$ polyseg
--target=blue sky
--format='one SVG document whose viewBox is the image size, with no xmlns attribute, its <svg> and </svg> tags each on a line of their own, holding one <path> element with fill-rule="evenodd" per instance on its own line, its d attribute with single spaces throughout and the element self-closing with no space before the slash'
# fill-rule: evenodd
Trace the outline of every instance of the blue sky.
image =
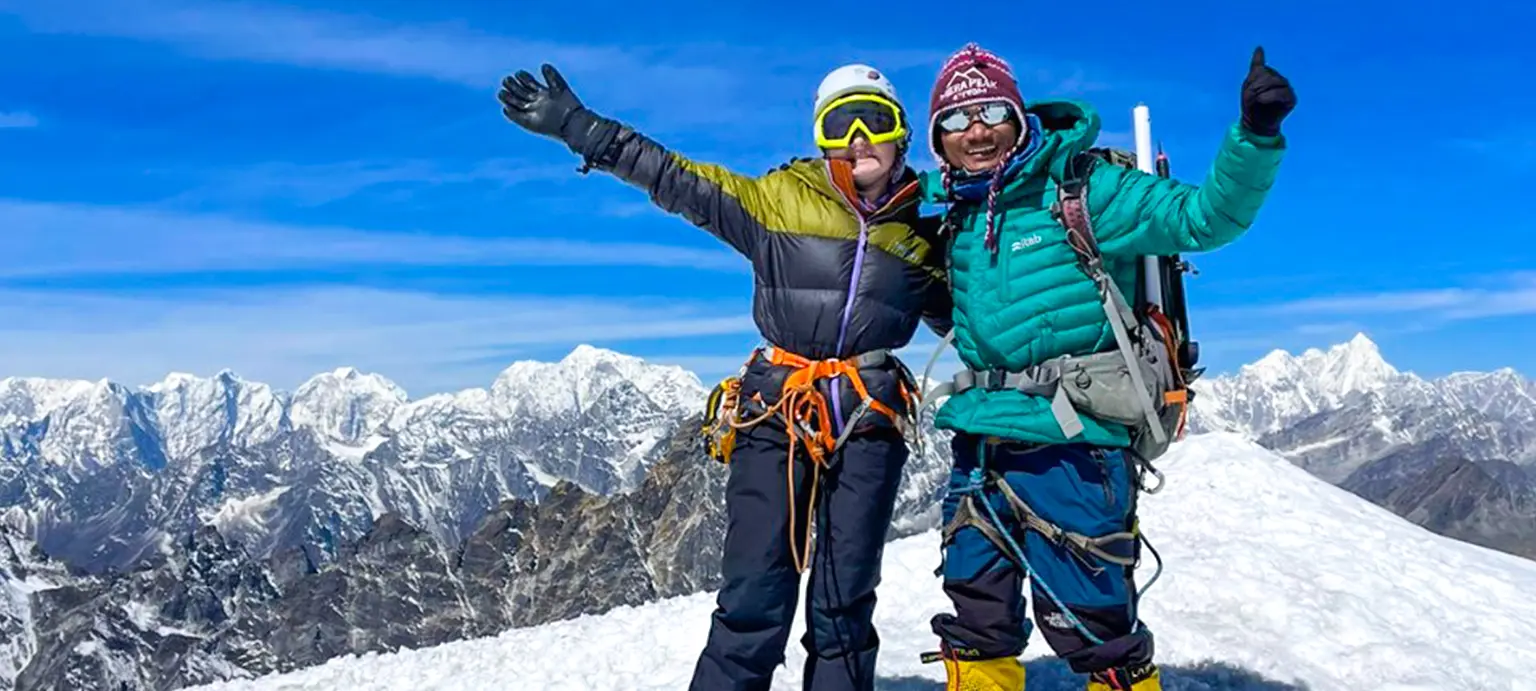
<svg viewBox="0 0 1536 691">
<path fill-rule="evenodd" d="M 1213 371 L 1231 370 L 1276 348 L 1328 347 L 1364 330 L 1397 366 L 1427 374 L 1508 366 L 1536 374 L 1536 227 L 1527 210 L 1536 162 L 1527 66 L 1536 56 L 1522 32 L 1536 21 L 1536 6 L 1462 2 L 1452 14 L 1404 2 L 1243 4 L 1234 2 L 977 4 L 962 11 L 899 1 L 830 12 L 828 4 L 404 2 L 209 3 L 186 0 L 0 0 L 0 373 L 154 382 L 172 370 L 207 375 L 224 368 L 289 390 L 316 372 L 348 364 L 390 376 L 415 396 L 487 384 L 514 359 L 556 359 L 585 342 L 694 368 L 706 381 L 733 369 L 754 342 L 748 265 L 704 232 L 650 207 L 643 193 L 597 173 L 583 177 L 566 149 L 503 121 L 494 93 L 501 75 L 553 61 L 589 106 L 630 123 L 687 155 L 756 175 L 795 155 L 811 154 L 807 112 L 816 82 L 831 67 L 856 60 L 882 67 L 923 121 L 931 81 L 946 54 L 975 39 L 1015 64 L 1026 100 L 1065 96 L 1088 100 L 1103 112 L 1106 143 L 1128 145 L 1131 106 L 1146 101 L 1178 178 L 1199 182 L 1238 106 L 1238 90 L 1255 43 L 1296 86 L 1301 104 L 1285 126 L 1293 148 L 1254 230 L 1231 247 L 1195 259 L 1201 273 L 1190 285 L 1194 325 Z M 935 340 L 925 330 L 910 353 L 920 367 Z"/>
</svg>

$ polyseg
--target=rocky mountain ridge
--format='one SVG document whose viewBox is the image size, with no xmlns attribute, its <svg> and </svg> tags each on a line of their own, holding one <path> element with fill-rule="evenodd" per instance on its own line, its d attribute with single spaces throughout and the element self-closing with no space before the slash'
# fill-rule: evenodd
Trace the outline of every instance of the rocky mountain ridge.
<svg viewBox="0 0 1536 691">
<path fill-rule="evenodd" d="M 20 691 L 78 689 L 157 690 L 316 665 L 338 655 L 425 646 L 715 587 L 725 519 L 720 505 L 725 469 L 706 460 L 693 430 L 679 427 L 641 486 L 628 493 L 598 496 L 568 482 L 559 482 L 538 501 L 509 498 L 481 516 L 463 541 L 450 547 L 396 513 L 381 514 L 359 538 L 341 543 L 336 558 L 319 564 L 313 547 L 301 547 L 258 559 L 211 524 L 200 527 L 159 563 L 119 574 L 70 573 L 10 528 L 0 530 L 0 630 L 17 633 L 0 652 L 0 688 Z"/>
<path fill-rule="evenodd" d="M 459 541 L 480 515 L 506 498 L 537 498 L 563 480 L 600 495 L 637 488 L 680 419 L 698 412 L 707 391 L 690 372 L 583 345 L 557 363 L 515 362 L 489 387 L 409 401 L 402 389 L 380 376 L 345 368 L 317 375 L 289 394 L 225 371 L 205 379 L 177 373 L 152 386 L 134 390 L 117 383 L 21 378 L 0 379 L 0 520 L 38 539 L 46 551 L 74 565 L 97 572 L 130 568 L 165 551 L 167 542 L 204 524 L 213 524 L 262 555 L 304 544 L 332 545 L 359 537 L 384 512 L 400 513 L 447 544 Z"/>
</svg>

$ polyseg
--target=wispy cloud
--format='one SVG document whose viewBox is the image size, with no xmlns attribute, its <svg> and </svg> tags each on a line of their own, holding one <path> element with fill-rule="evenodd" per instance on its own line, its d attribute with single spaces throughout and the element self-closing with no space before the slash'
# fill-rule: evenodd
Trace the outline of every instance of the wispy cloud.
<svg viewBox="0 0 1536 691">
<path fill-rule="evenodd" d="M 1497 133 L 1479 138 L 1459 138 L 1447 140 L 1446 145 L 1453 150 L 1496 159 L 1518 166 L 1536 166 L 1536 135 L 1524 129 L 1517 129 L 1501 134 Z"/>
<path fill-rule="evenodd" d="M 177 370 L 207 376 L 224 369 L 290 390 L 315 373 L 346 365 L 377 372 L 397 381 L 415 396 L 489 384 L 497 372 L 518 358 L 554 359 L 581 342 L 630 351 L 626 344 L 756 333 L 746 305 L 733 302 L 682 302 L 667 300 L 435 295 L 423 293 L 332 288 L 297 288 L 254 292 L 223 291 L 131 297 L 96 294 L 0 290 L 0 375 L 111 379 L 130 385 L 150 384 Z"/>
<path fill-rule="evenodd" d="M 86 0 L 68 3 L 1 3 L 34 32 L 89 35 L 158 42 L 203 59 L 245 61 L 429 79 L 485 90 L 489 112 L 495 113 L 494 93 L 502 77 L 521 68 L 537 74 L 542 62 L 558 65 L 581 96 L 598 95 L 610 107 L 651 107 L 673 103 L 679 99 L 717 98 L 742 80 L 741 71 L 681 48 L 623 47 L 554 42 L 491 34 L 454 22 L 400 24 L 366 16 L 243 2 L 199 5 L 182 0 Z M 715 109 L 670 109 L 669 120 L 712 121 L 739 115 Z M 716 106 L 730 106 L 730 99 L 722 99 Z"/>
<path fill-rule="evenodd" d="M 1214 307 L 1192 306 L 1192 329 L 1205 357 L 1203 363 L 1214 366 L 1213 371 L 1229 369 L 1277 348 L 1294 352 L 1341 343 L 1362 332 L 1377 340 L 1432 334 L 1455 343 L 1459 333 L 1474 328 L 1473 321 L 1536 315 L 1536 272 L 1516 272 L 1473 276 L 1444 287 L 1341 293 L 1300 297 L 1282 301 Z"/>
<path fill-rule="evenodd" d="M 608 200 L 598 206 L 598 213 L 604 216 L 616 218 L 631 218 L 649 215 L 662 215 L 667 213 L 648 201 L 628 202 Z"/>
<path fill-rule="evenodd" d="M 1210 365 L 1212 356 L 1228 359 L 1232 357 L 1253 358 L 1275 349 L 1301 350 L 1306 348 L 1342 343 L 1361 332 L 1380 332 L 1357 324 L 1345 322 L 1327 322 L 1323 323 L 1306 323 L 1290 326 L 1272 326 L 1265 328 L 1236 331 L 1201 329 L 1200 325 L 1195 326 L 1194 340 L 1199 344 L 1203 366 Z"/>
<path fill-rule="evenodd" d="M 1048 85 L 1052 93 L 1060 95 L 1082 96 L 1112 90 L 1115 86 L 1103 80 L 1092 78 L 1082 66 L 1073 66 L 1065 72 L 1058 68 L 1041 67 L 1034 70 L 1034 80 L 1041 84 Z"/>
<path fill-rule="evenodd" d="M 7 9 L 34 32 L 90 35 L 161 43 L 198 58 L 255 62 L 429 79 L 485 90 L 489 98 L 502 77 L 521 68 L 537 74 L 540 63 L 552 62 L 568 76 L 577 93 L 608 110 L 665 108 L 669 125 L 776 121 L 811 106 L 805 79 L 838 64 L 859 60 L 891 73 L 920 69 L 936 72 L 949 52 L 960 47 L 888 47 L 868 42 L 855 46 L 831 40 L 808 46 L 732 45 L 694 41 L 622 46 L 531 39 L 483 32 L 458 21 L 396 23 L 368 16 L 247 2 L 198 4 L 183 0 L 79 0 L 68 4 L 0 1 L 0 9 Z M 1031 93 L 1073 96 L 1100 93 L 1124 85 L 1125 75 L 1110 75 L 1101 67 L 1037 55 L 1010 55 L 1020 80 Z M 1173 87 L 1182 94 L 1191 91 L 1186 85 L 1158 85 L 1137 78 L 1138 89 Z M 926 104 L 925 93 L 908 97 L 915 112 Z M 793 100 L 778 94 L 801 94 Z"/>
<path fill-rule="evenodd" d="M 1352 316 L 1357 319 L 1417 317 L 1443 324 L 1460 321 L 1530 314 L 1536 314 L 1536 272 L 1518 272 L 1489 277 L 1482 286 L 1457 286 L 1444 288 L 1358 293 L 1313 297 L 1275 303 L 1200 311 L 1202 318 L 1229 319 L 1248 319 L 1278 317 Z"/>
<path fill-rule="evenodd" d="M 602 243 L 538 237 L 501 238 L 377 232 L 341 227 L 294 226 L 207 215 L 189 215 L 142 209 L 66 204 L 53 204 L 0 199 L 0 226 L 7 230 L 7 250 L 0 254 L 0 279 L 100 273 L 170 273 L 209 270 L 244 270 L 381 265 L 443 266 L 498 266 L 529 265 L 686 267 L 700 270 L 745 272 L 748 264 L 728 250 L 636 243 Z"/>
<path fill-rule="evenodd" d="M 0 111 L 0 129 L 18 129 L 33 128 L 39 126 L 40 122 L 38 118 L 30 113 L 24 112 L 6 112 Z"/>
<path fill-rule="evenodd" d="M 303 206 L 316 206 L 348 198 L 367 191 L 387 190 L 405 193 L 452 185 L 481 184 L 503 189 L 534 181 L 564 181 L 576 178 L 573 165 L 555 165 L 506 159 L 491 159 L 456 166 L 430 160 L 357 161 L 317 164 L 270 162 L 250 166 L 210 170 L 152 170 L 148 173 L 197 180 L 193 188 L 165 201 L 169 205 L 214 203 L 221 205 L 284 201 Z"/>
<path fill-rule="evenodd" d="M 481 87 L 494 84 L 499 72 L 520 59 L 548 56 L 578 69 L 642 66 L 637 58 L 617 49 L 571 46 L 488 35 L 457 24 L 399 25 L 363 16 L 248 3 L 196 4 L 174 0 L 87 0 L 70 4 L 30 3 L 12 9 L 33 31 L 127 38 L 168 43 L 199 57 L 253 61 L 423 77 Z"/>
</svg>

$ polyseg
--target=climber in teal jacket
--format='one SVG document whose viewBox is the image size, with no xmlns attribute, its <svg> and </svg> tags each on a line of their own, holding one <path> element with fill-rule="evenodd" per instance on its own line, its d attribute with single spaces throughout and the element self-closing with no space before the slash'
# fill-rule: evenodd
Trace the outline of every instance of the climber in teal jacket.
<svg viewBox="0 0 1536 691">
<path fill-rule="evenodd" d="M 1002 386 L 976 385 L 947 398 L 936 414 L 936 426 L 953 431 L 954 468 L 944 505 L 945 541 L 944 587 L 956 610 L 932 620 L 952 688 L 1018 691 L 1025 685 L 1018 657 L 1034 627 L 1024 617 L 1026 578 L 1034 596 L 1035 619 L 1048 645 L 1077 672 L 1089 675 L 1089 691 L 1161 689 L 1150 633 L 1137 616 L 1133 567 L 1140 554 L 1135 510 L 1139 466 L 1126 456 L 1131 439 L 1125 425 L 1078 416 L 1084 429 L 1069 438 L 1052 409 L 1052 398 Z M 926 201 L 951 204 L 947 217 L 954 344 L 967 370 L 1016 373 L 1062 356 L 1084 356 L 1116 350 L 1117 341 L 1094 283 L 1081 268 L 1063 225 L 1051 212 L 1068 163 L 1095 145 L 1102 121 L 1086 103 L 1065 100 L 1024 103 L 1007 63 L 972 43 L 947 60 L 933 89 L 929 140 L 941 166 L 922 177 Z M 1296 103 L 1288 81 L 1265 64 L 1262 48 L 1255 50 L 1241 96 L 1241 119 L 1227 131 L 1211 169 L 1199 187 L 1112 164 L 1089 168 L 1085 206 L 1106 268 L 1125 295 L 1133 295 L 1138 255 L 1167 255 L 1215 250 L 1234 241 L 1251 227 L 1273 182 L 1286 145 L 1278 126 Z M 1057 529 L 1082 537 L 1123 536 L 1088 551 L 1049 534 Z M 975 517 L 982 503 L 998 515 L 990 524 Z"/>
</svg>

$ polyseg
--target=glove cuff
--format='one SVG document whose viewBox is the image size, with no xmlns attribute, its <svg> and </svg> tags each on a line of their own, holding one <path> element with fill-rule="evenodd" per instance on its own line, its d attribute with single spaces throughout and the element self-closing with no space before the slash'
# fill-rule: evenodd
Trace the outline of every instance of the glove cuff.
<svg viewBox="0 0 1536 691">
<path fill-rule="evenodd" d="M 1252 134 L 1265 137 L 1275 137 L 1280 135 L 1280 122 L 1256 122 L 1245 112 L 1241 117 L 1240 124 L 1243 129 Z"/>
<path fill-rule="evenodd" d="M 615 163 L 612 153 L 621 127 L 618 122 L 602 117 L 583 106 L 572 111 L 567 117 L 561 128 L 561 137 L 573 152 L 582 157 L 587 166 L 602 169 L 611 167 Z"/>
</svg>

